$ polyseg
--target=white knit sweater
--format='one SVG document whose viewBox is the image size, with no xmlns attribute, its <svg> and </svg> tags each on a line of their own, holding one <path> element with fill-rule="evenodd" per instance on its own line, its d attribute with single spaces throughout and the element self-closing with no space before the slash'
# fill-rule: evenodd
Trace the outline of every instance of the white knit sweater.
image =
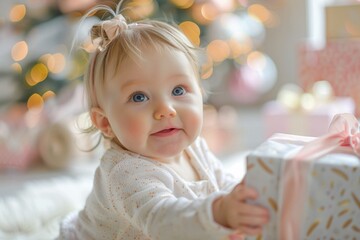
<svg viewBox="0 0 360 240">
<path fill-rule="evenodd" d="M 212 212 L 212 202 L 220 195 L 230 191 L 238 183 L 231 175 L 225 174 L 221 164 L 209 150 L 203 139 L 199 139 L 186 150 L 191 162 L 202 180 L 194 182 L 186 181 L 173 170 L 165 165 L 147 158 L 124 150 L 114 144 L 104 155 L 98 168 L 95 173 L 93 189 L 88 198 L 85 207 L 78 215 L 73 234 L 78 239 L 96 240 L 107 239 L 153 239 L 174 240 L 179 239 L 184 240 L 199 239 L 222 239 L 229 235 L 232 231 L 221 226 L 214 222 Z"/>
</svg>

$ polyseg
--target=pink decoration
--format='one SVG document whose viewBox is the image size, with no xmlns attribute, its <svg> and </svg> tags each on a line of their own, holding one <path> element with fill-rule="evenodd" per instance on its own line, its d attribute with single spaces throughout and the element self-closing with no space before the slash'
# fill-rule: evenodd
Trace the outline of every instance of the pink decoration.
<svg viewBox="0 0 360 240">
<path fill-rule="evenodd" d="M 259 84 L 260 78 L 256 72 L 257 71 L 253 71 L 248 67 L 244 66 L 234 71 L 231 79 L 229 85 L 229 91 L 231 95 L 236 102 L 243 103 L 247 104 L 256 102 L 261 96 L 259 89 Z"/>
<path fill-rule="evenodd" d="M 360 117 L 360 40 L 329 40 L 324 49 L 317 50 L 308 44 L 301 45 L 299 53 L 300 57 L 299 62 L 300 66 L 299 67 L 300 81 L 305 90 L 309 90 L 316 81 L 327 80 L 332 86 L 334 90 L 334 94 L 338 96 L 349 96 L 354 99 L 356 107 L 355 116 Z"/>
<path fill-rule="evenodd" d="M 231 76 L 229 83 L 229 91 L 234 100 L 240 103 L 253 103 L 257 101 L 266 93 L 273 87 L 276 82 L 277 75 L 277 71 L 276 67 L 274 63 L 266 54 L 256 51 L 257 52 L 252 52 L 248 55 L 246 64 L 244 64 L 235 68 Z"/>
</svg>

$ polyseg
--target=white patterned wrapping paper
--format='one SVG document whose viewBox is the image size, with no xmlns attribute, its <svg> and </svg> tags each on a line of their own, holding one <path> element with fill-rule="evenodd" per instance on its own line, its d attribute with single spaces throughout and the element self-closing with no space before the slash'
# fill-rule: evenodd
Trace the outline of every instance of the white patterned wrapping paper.
<svg viewBox="0 0 360 240">
<path fill-rule="evenodd" d="M 301 240 L 342 239 L 360 239 L 360 159 L 354 155 L 342 153 L 331 153 L 315 161 L 313 167 L 307 175 L 308 185 L 308 198 L 302 207 L 304 210 L 304 216 L 303 223 L 301 227 Z M 268 208 L 270 212 L 271 219 L 270 223 L 266 225 L 261 236 L 253 237 L 249 237 L 246 239 L 253 239 L 274 240 L 278 239 L 279 205 L 281 193 L 280 184 L 282 170 L 287 157 L 296 152 L 304 145 L 299 142 L 307 142 L 314 138 L 283 134 L 275 134 L 247 156 L 247 165 L 246 184 L 256 189 L 259 194 L 259 198 L 254 202 Z M 289 140 L 290 139 L 298 139 L 299 143 Z"/>
</svg>

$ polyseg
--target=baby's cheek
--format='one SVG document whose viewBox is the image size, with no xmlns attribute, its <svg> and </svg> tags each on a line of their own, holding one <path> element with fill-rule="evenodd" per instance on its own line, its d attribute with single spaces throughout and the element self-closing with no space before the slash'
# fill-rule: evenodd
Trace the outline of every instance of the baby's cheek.
<svg viewBox="0 0 360 240">
<path fill-rule="evenodd" d="M 188 126 L 193 129 L 190 130 L 195 133 L 200 133 L 201 129 L 202 129 L 202 125 L 203 119 L 201 114 L 196 113 L 192 115 L 191 116 L 193 117 L 189 117 Z"/>
<path fill-rule="evenodd" d="M 128 121 L 126 129 L 127 129 L 128 133 L 127 135 L 130 135 L 130 137 L 138 137 L 143 134 L 144 134 L 144 126 L 143 122 L 139 121 L 133 120 L 132 121 Z"/>
</svg>

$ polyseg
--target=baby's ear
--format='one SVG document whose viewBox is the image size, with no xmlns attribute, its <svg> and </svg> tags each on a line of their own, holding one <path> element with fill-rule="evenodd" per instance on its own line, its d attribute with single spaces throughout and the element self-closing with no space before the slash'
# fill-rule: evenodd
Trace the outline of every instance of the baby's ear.
<svg viewBox="0 0 360 240">
<path fill-rule="evenodd" d="M 106 116 L 103 110 L 97 107 L 93 107 L 95 108 L 91 108 L 90 112 L 90 116 L 92 121 L 96 128 L 98 128 L 106 137 L 111 138 L 115 137 L 107 117 Z"/>
</svg>

